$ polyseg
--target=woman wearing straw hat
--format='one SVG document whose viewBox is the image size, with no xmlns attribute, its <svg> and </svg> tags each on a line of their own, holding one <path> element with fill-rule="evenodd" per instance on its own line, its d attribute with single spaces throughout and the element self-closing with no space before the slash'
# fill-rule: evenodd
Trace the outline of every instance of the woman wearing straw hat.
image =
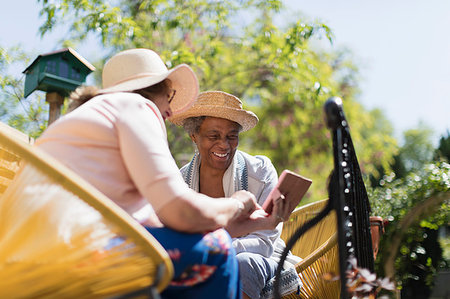
<svg viewBox="0 0 450 299">
<path fill-rule="evenodd" d="M 280 238 L 282 226 L 282 221 L 288 219 L 290 213 L 287 206 L 280 200 L 275 201 L 273 212 L 269 215 L 260 207 L 276 184 L 278 179 L 277 172 L 269 159 L 264 156 L 252 156 L 237 149 L 239 138 L 239 133 L 253 128 L 258 123 L 258 118 L 253 112 L 242 109 L 242 103 L 236 96 L 220 91 L 208 91 L 199 94 L 196 103 L 190 108 L 170 118 L 170 121 L 185 128 L 198 150 L 191 161 L 180 170 L 187 184 L 194 190 L 212 197 L 222 198 L 230 195 L 239 190 L 248 190 L 256 196 L 259 206 L 250 219 L 243 220 L 242 223 L 234 223 L 226 228 L 233 238 L 233 244 L 237 253 L 244 297 L 257 298 L 270 296 L 270 288 L 263 289 L 275 274 L 280 254 L 284 248 L 284 243 Z M 293 266 L 287 268 L 283 276 L 283 285 L 287 286 L 282 293 L 296 292 L 300 282 Z M 293 263 L 298 262 L 291 256 Z"/>
<path fill-rule="evenodd" d="M 242 191 L 218 200 L 192 191 L 185 183 L 169 151 L 164 119 L 181 113 L 192 105 L 198 93 L 197 79 L 190 67 L 181 64 L 169 71 L 157 53 L 147 49 L 131 49 L 116 54 L 104 66 L 102 76 L 103 89 L 98 90 L 90 88 L 77 90 L 72 97 L 78 107 L 52 124 L 37 141 L 36 145 L 60 160 L 96 187 L 131 215 L 141 214 L 140 220 L 147 224 L 152 222 L 149 214 L 142 218 L 142 212 L 151 207 L 162 223 L 153 220 L 153 224 L 162 224 L 166 227 L 151 227 L 147 228 L 170 254 L 175 268 L 174 280 L 163 293 L 163 298 L 210 298 L 213 294 L 217 298 L 240 298 L 237 263 L 229 235 L 221 228 L 241 218 L 246 219 L 257 207 L 254 196 L 248 192 Z"/>
</svg>

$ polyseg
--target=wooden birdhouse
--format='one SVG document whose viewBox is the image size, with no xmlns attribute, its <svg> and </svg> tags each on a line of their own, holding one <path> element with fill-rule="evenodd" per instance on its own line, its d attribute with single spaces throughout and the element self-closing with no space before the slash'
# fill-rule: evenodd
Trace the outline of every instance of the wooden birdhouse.
<svg viewBox="0 0 450 299">
<path fill-rule="evenodd" d="M 57 92 L 64 96 L 68 95 L 72 91 L 74 90 L 84 82 L 88 74 L 95 70 L 95 67 L 93 66 L 74 50 L 70 48 L 60 50 L 45 54 L 40 55 L 22 72 L 26 75 L 25 82 L 24 96 L 26 97 L 35 90 L 40 90 L 48 92 Z"/>
<path fill-rule="evenodd" d="M 60 113 L 60 108 L 64 101 L 64 97 L 74 90 L 84 82 L 88 74 L 95 70 L 95 67 L 74 50 L 70 48 L 67 48 L 53 52 L 39 55 L 23 72 L 26 75 L 25 80 L 24 97 L 26 97 L 36 90 L 47 91 L 46 99 L 50 106 L 50 110 L 49 123 L 57 119 Z"/>
</svg>

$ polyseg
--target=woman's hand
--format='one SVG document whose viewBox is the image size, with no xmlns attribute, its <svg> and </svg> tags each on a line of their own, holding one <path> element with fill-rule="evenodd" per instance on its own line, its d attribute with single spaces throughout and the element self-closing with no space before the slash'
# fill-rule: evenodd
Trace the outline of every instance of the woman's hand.
<svg viewBox="0 0 450 299">
<path fill-rule="evenodd" d="M 291 213 L 289 205 L 287 204 L 283 195 L 281 194 L 278 198 L 274 200 L 274 202 L 272 212 L 270 216 L 274 218 L 276 218 L 272 220 L 276 223 L 275 227 L 279 222 L 283 222 L 289 219 Z"/>
<path fill-rule="evenodd" d="M 247 219 L 256 209 L 260 208 L 256 201 L 256 200 L 255 196 L 251 193 L 247 191 L 243 190 L 241 190 L 236 192 L 230 197 L 237 200 L 238 208 L 237 212 L 234 217 L 231 221 L 237 220 L 240 219 Z"/>
<path fill-rule="evenodd" d="M 278 224 L 285 221 L 289 218 L 290 214 L 289 208 L 288 204 L 284 200 L 283 196 L 274 201 L 274 206 L 271 214 L 266 213 L 258 204 L 258 208 L 253 211 L 248 217 L 240 217 L 236 218 L 227 225 L 226 229 L 232 237 L 240 237 L 259 230 L 270 230 L 275 229 Z"/>
<path fill-rule="evenodd" d="M 263 225 L 262 224 L 267 217 L 267 213 L 258 205 L 258 208 L 249 215 L 243 215 L 238 217 L 231 220 L 225 228 L 227 230 L 231 237 L 240 237 L 252 232 L 258 230 L 262 229 Z"/>
</svg>

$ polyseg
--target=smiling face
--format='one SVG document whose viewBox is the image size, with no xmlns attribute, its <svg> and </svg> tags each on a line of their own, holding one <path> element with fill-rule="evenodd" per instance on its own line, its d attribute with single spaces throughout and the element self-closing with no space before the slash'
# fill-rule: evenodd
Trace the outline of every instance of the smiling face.
<svg viewBox="0 0 450 299">
<path fill-rule="evenodd" d="M 201 159 L 201 167 L 210 169 L 219 170 L 224 172 L 230 165 L 232 161 L 239 142 L 239 135 L 240 127 L 238 123 L 225 119 L 213 117 L 207 117 L 202 123 L 198 131 L 191 135 L 192 140 L 196 143 Z"/>
</svg>

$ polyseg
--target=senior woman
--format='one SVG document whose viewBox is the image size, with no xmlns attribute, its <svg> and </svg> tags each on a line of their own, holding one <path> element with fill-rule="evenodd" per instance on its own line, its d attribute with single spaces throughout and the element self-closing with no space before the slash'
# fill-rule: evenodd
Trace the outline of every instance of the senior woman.
<svg viewBox="0 0 450 299">
<path fill-rule="evenodd" d="M 242 102 L 236 97 L 223 91 L 209 91 L 199 94 L 196 103 L 186 111 L 174 116 L 169 119 L 173 123 L 183 126 L 196 146 L 197 150 L 191 162 L 181 168 L 181 172 L 186 182 L 193 190 L 215 198 L 221 198 L 229 196 L 239 190 L 247 190 L 254 194 L 259 205 L 258 209 L 253 213 L 250 220 L 245 220 L 246 224 L 236 227 L 225 227 L 233 238 L 233 245 L 237 253 L 244 298 L 259 298 L 264 295 L 263 289 L 271 278 L 275 275 L 280 253 L 284 248 L 284 243 L 280 238 L 282 226 L 282 221 L 289 217 L 289 210 L 282 200 L 276 200 L 272 213 L 268 215 L 261 207 L 270 192 L 276 185 L 278 178 L 277 172 L 269 159 L 264 156 L 253 156 L 237 149 L 240 132 L 246 131 L 254 127 L 258 123 L 258 118 L 253 112 L 242 109 Z M 297 275 L 293 267 L 287 267 L 289 274 L 284 281 L 288 292 L 292 289 L 296 291 L 300 283 Z"/>
<path fill-rule="evenodd" d="M 189 66 L 182 64 L 169 71 L 157 53 L 148 49 L 132 49 L 115 54 L 104 66 L 102 76 L 103 89 L 87 88 L 79 90 L 71 97 L 78 107 L 49 126 L 35 144 L 68 166 L 105 194 L 113 201 L 133 216 L 140 213 L 142 223 L 156 223 L 165 227 L 147 227 L 148 231 L 166 248 L 174 263 L 175 275 L 169 287 L 162 293 L 164 298 L 240 298 L 237 262 L 230 236 L 221 228 L 237 221 L 245 221 L 257 207 L 254 196 L 248 192 L 233 193 L 227 198 L 216 199 L 193 191 L 186 185 L 169 150 L 164 119 L 181 112 L 193 104 L 198 92 L 197 78 Z M 142 208 L 151 207 L 161 222 L 151 220 L 149 214 L 142 218 Z"/>
</svg>

